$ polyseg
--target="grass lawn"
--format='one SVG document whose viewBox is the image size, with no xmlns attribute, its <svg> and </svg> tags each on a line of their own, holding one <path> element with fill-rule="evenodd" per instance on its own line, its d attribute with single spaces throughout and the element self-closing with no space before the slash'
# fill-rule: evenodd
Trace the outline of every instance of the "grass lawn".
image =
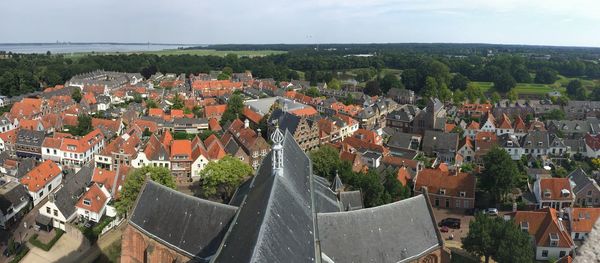
<svg viewBox="0 0 600 263">
<path fill-rule="evenodd" d="M 600 80 L 589 79 L 581 78 L 570 78 L 560 75 L 559 76 L 559 80 L 556 82 L 562 85 L 560 86 L 566 87 L 571 80 L 578 79 L 582 82 L 583 86 L 589 90 L 591 90 L 598 84 L 600 84 Z"/>
<path fill-rule="evenodd" d="M 515 86 L 515 91 L 519 94 L 532 94 L 536 95 L 545 94 L 549 92 L 554 91 L 554 88 L 547 84 L 522 83 L 518 83 L 516 87 Z M 489 92 L 493 92 L 493 82 L 475 82 L 481 89 L 485 93 Z M 564 87 L 563 87 L 556 89 L 562 93 L 566 92 Z"/>
<path fill-rule="evenodd" d="M 84 52 L 69 54 L 64 55 L 71 58 L 76 58 L 88 55 L 105 55 L 128 54 L 152 54 L 161 56 L 176 55 L 191 55 L 206 56 L 210 55 L 215 56 L 219 56 L 223 57 L 229 54 L 235 54 L 239 56 L 250 57 L 257 57 L 270 55 L 283 54 L 287 51 L 266 50 L 232 51 L 220 51 L 208 49 L 186 50 L 172 49 L 170 50 L 151 51 L 133 52 L 104 52 L 100 53 Z"/>
</svg>

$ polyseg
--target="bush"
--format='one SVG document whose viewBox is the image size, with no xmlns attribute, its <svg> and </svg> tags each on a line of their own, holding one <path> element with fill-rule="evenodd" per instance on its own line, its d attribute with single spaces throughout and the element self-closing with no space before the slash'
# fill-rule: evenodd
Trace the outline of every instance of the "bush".
<svg viewBox="0 0 600 263">
<path fill-rule="evenodd" d="M 12 263 L 17 263 L 21 261 L 24 256 L 28 253 L 30 249 L 29 248 L 26 244 L 22 244 L 23 247 L 19 253 L 15 255 L 15 257 L 9 262 Z"/>
<path fill-rule="evenodd" d="M 59 229 L 55 229 L 56 233 L 54 237 L 50 242 L 46 244 L 37 239 L 38 235 L 39 234 L 34 234 L 29 240 L 29 242 L 33 245 L 42 249 L 46 251 L 49 251 L 53 246 L 60 238 L 64 233 L 65 232 Z"/>
<path fill-rule="evenodd" d="M 107 216 L 102 218 L 100 222 L 94 226 L 90 228 L 81 227 L 80 229 L 84 235 L 91 243 L 95 243 L 100 235 L 103 229 L 115 219 L 116 218 L 108 217 Z"/>
</svg>

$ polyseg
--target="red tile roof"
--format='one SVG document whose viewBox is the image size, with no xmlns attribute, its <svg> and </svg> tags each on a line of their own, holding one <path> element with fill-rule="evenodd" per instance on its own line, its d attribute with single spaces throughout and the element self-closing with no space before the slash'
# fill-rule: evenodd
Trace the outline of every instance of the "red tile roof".
<svg viewBox="0 0 600 263">
<path fill-rule="evenodd" d="M 221 131 L 222 129 L 221 125 L 220 127 L 219 121 L 215 118 L 210 118 L 209 121 L 209 126 L 210 130 L 215 131 Z"/>
<path fill-rule="evenodd" d="M 37 192 L 41 189 L 45 187 L 46 184 L 61 174 L 61 170 L 52 160 L 47 160 L 34 168 L 30 171 L 24 176 L 20 180 L 21 184 L 26 186 L 30 192 Z"/>
<path fill-rule="evenodd" d="M 253 122 L 253 123 L 258 124 L 263 117 L 258 113 L 254 112 L 254 111 L 247 107 L 244 107 L 242 114 L 248 119 Z"/>
<path fill-rule="evenodd" d="M 227 107 L 227 105 L 226 104 L 222 104 L 220 105 L 206 106 L 204 109 L 204 114 L 206 118 L 208 118 L 215 117 L 220 119 L 220 118 L 225 111 Z"/>
<path fill-rule="evenodd" d="M 574 243 L 566 228 L 566 227 L 562 221 L 558 219 L 557 211 L 552 208 L 545 208 L 534 211 L 519 211 L 509 214 L 513 218 L 515 223 L 520 227 L 526 222 L 529 234 L 535 238 L 535 242 L 537 246 L 550 247 L 550 235 L 555 234 L 559 237 L 558 247 L 567 248 L 574 248 Z"/>
<path fill-rule="evenodd" d="M 148 111 L 148 116 L 161 117 L 164 115 L 164 111 L 162 109 L 158 108 L 150 108 Z"/>
<path fill-rule="evenodd" d="M 542 200 L 573 200 L 573 195 L 572 190 L 570 182 L 568 178 L 541 178 L 539 182 L 540 185 L 541 197 Z M 569 191 L 569 195 L 563 195 L 561 190 L 565 190 Z"/>
<path fill-rule="evenodd" d="M 592 231 L 596 221 L 600 218 L 600 208 L 582 208 L 574 207 L 570 216 L 572 220 L 571 223 L 571 232 L 578 232 L 587 233 Z"/>
<path fill-rule="evenodd" d="M 7 131 L 3 133 L 0 133 L 0 139 L 1 139 L 6 143 L 10 143 L 14 144 L 16 141 L 16 134 L 18 129 L 12 129 L 14 130 Z"/>
<path fill-rule="evenodd" d="M 176 156 L 183 157 L 187 158 L 185 160 L 187 160 L 191 159 L 192 155 L 192 146 L 191 141 L 187 140 L 174 140 L 172 144 L 171 145 L 171 159 L 172 159 Z M 179 158 L 176 160 L 183 160 L 185 159 L 179 159 Z"/>
<path fill-rule="evenodd" d="M 594 135 L 586 134 L 584 137 L 586 145 L 590 147 L 593 151 L 597 151 L 600 150 L 600 134 Z"/>
<path fill-rule="evenodd" d="M 79 200 L 76 205 L 76 207 L 90 211 L 96 213 L 100 213 L 106 202 L 109 197 L 99 186 L 98 184 L 94 183 Z M 85 204 L 84 201 L 90 201 L 89 205 Z"/>
<path fill-rule="evenodd" d="M 465 192 L 467 198 L 475 198 L 475 184 L 476 180 L 474 176 L 470 174 L 461 172 L 456 173 L 455 171 L 448 171 L 447 167 L 441 169 L 439 167 L 435 169 L 429 168 L 421 170 L 416 177 L 415 190 L 421 191 L 422 187 L 427 187 L 428 192 L 434 194 L 439 194 L 441 189 L 445 189 L 445 195 L 450 196 L 459 197 L 461 192 Z"/>
</svg>

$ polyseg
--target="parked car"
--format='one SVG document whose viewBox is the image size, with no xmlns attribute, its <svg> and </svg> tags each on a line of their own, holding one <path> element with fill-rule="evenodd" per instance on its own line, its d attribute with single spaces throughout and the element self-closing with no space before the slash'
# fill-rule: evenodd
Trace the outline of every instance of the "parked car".
<svg viewBox="0 0 600 263">
<path fill-rule="evenodd" d="M 449 228 L 460 229 L 461 224 L 461 220 L 458 218 L 446 218 L 439 222 L 438 226 L 440 227 L 444 227 L 445 226 Z"/>
<path fill-rule="evenodd" d="M 443 226 L 440 228 L 440 232 L 441 232 L 445 233 L 449 231 L 449 228 L 447 226 Z"/>
<path fill-rule="evenodd" d="M 23 248 L 23 247 L 19 242 L 15 242 L 14 245 L 14 254 L 18 254 Z M 8 257 L 12 256 L 11 252 L 8 247 L 3 251 L 3 255 L 8 258 Z"/>
<path fill-rule="evenodd" d="M 486 214 L 487 215 L 492 216 L 496 216 L 500 215 L 498 213 L 498 209 L 496 208 L 489 208 L 488 209 L 487 208 L 485 212 Z"/>
</svg>

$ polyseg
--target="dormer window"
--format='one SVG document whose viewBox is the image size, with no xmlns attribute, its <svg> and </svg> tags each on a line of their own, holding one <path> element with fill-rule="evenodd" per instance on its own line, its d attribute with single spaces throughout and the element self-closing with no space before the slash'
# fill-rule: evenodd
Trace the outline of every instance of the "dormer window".
<svg viewBox="0 0 600 263">
<path fill-rule="evenodd" d="M 553 247 L 557 247 L 559 242 L 559 237 L 557 233 L 550 233 L 550 246 Z"/>
<path fill-rule="evenodd" d="M 441 195 L 445 195 L 446 193 L 446 189 L 443 189 L 443 188 L 439 190 L 439 192 Z"/>
<path fill-rule="evenodd" d="M 466 197 L 466 192 L 462 191 L 459 193 L 460 198 L 461 197 Z"/>
<path fill-rule="evenodd" d="M 87 199 L 84 199 L 83 202 L 84 205 L 89 206 L 91 205 L 91 200 Z"/>
<path fill-rule="evenodd" d="M 520 227 L 521 225 L 521 230 L 524 232 L 528 232 L 529 228 L 529 225 L 527 221 L 523 221 L 522 223 L 521 221 Z"/>
<path fill-rule="evenodd" d="M 544 197 L 549 198 L 551 197 L 551 193 L 549 189 L 545 189 L 544 192 Z"/>
<path fill-rule="evenodd" d="M 542 142 L 538 142 L 538 146 L 542 146 L 543 143 Z"/>
</svg>

